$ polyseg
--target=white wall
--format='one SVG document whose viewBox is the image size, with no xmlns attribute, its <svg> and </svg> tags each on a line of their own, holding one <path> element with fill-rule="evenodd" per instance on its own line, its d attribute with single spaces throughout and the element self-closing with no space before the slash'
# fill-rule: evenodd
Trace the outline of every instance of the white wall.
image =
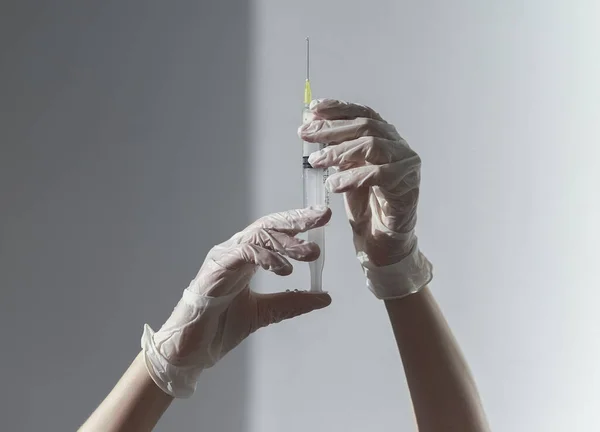
<svg viewBox="0 0 600 432">
<path fill-rule="evenodd" d="M 599 31 L 594 29 L 600 9 L 595 1 L 383 1 L 376 2 L 338 1 L 270 2 L 254 1 L 253 88 L 254 215 L 301 206 L 300 147 L 294 131 L 299 126 L 304 68 L 304 35 L 312 36 L 312 75 L 315 97 L 335 97 L 370 104 L 393 123 L 424 159 L 419 229 L 422 247 L 435 266 L 434 290 L 473 369 L 494 431 L 599 431 L 600 360 L 596 246 L 600 242 L 599 161 L 600 76 Z M 267 432 L 414 430 L 406 384 L 382 305 L 366 291 L 359 266 L 354 259 L 350 232 L 339 196 L 332 201 L 334 216 L 327 233 L 325 284 L 335 300 L 329 309 L 263 330 L 251 339 L 253 365 L 251 405 L 252 430 Z M 254 282 L 257 289 L 266 291 L 307 287 L 308 266 L 297 264 L 295 274 L 285 279 L 262 274 Z"/>
</svg>

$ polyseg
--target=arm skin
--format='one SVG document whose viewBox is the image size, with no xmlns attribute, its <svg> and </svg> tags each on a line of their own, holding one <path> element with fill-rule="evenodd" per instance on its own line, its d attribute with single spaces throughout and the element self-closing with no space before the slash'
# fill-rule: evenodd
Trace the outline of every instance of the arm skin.
<svg viewBox="0 0 600 432">
<path fill-rule="evenodd" d="M 452 334 L 441 311 L 428 287 L 424 287 L 421 291 L 403 298 L 385 301 L 386 306 L 403 363 L 420 432 L 490 432 L 474 381 L 457 343 Z"/>
<path fill-rule="evenodd" d="M 107 397 L 81 427 L 78 432 L 142 432 L 151 431 L 173 400 L 171 396 L 163 392 L 153 381 L 147 371 L 141 351 Z"/>
<path fill-rule="evenodd" d="M 490 432 L 479 398 L 475 383 L 457 344 L 442 314 L 429 289 L 425 287 L 420 292 L 401 299 L 384 301 L 386 306 L 403 363 L 420 432 Z M 152 430 L 173 399 L 156 386 L 147 372 L 141 352 L 104 401 L 81 427 L 78 432 L 144 432 Z"/>
</svg>

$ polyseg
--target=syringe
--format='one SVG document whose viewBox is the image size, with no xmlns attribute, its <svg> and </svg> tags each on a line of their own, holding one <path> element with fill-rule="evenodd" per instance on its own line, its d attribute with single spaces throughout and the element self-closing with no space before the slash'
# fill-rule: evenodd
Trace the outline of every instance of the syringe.
<svg viewBox="0 0 600 432">
<path fill-rule="evenodd" d="M 324 146 L 318 143 L 311 143 L 303 141 L 303 169 L 304 207 L 319 205 L 329 205 L 329 197 L 324 185 L 329 172 L 326 169 L 314 168 L 309 164 L 308 159 L 309 155 L 314 152 L 322 149 Z M 310 287 L 310 291 L 315 292 L 322 292 L 322 274 L 324 265 L 325 247 L 325 238 L 324 227 L 319 227 L 308 231 L 307 236 L 308 241 L 316 243 L 320 248 L 321 252 L 318 259 L 309 263 L 310 276 L 311 282 Z M 312 120 L 313 115 L 309 108 L 312 98 L 312 94 L 310 80 L 310 42 L 308 36 L 306 39 L 306 76 L 304 96 L 303 123 L 306 123 Z"/>
</svg>

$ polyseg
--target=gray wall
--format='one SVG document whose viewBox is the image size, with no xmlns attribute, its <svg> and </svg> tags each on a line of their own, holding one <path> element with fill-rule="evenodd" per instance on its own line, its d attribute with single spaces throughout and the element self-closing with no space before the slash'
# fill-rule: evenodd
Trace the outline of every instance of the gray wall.
<svg viewBox="0 0 600 432">
<path fill-rule="evenodd" d="M 3 376 L 0 429 L 8 431 L 43 430 L 60 431 L 75 430 L 109 391 L 138 351 L 143 322 L 159 328 L 194 275 L 209 248 L 248 222 L 247 156 L 248 8 L 247 2 L 139 1 L 79 2 L 2 2 L 0 8 L 1 77 L 0 84 L 0 270 L 2 346 L 0 361 Z M 207 431 L 243 431 L 247 415 L 247 347 L 242 347 L 200 380 L 201 393 L 192 400 L 176 403 L 161 421 L 159 430 L 197 430 L 201 423 Z"/>
</svg>

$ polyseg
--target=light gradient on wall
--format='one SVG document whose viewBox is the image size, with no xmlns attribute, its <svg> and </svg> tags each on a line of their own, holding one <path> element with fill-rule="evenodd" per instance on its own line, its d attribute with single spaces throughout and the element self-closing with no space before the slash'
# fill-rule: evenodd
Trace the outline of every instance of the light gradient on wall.
<svg viewBox="0 0 600 432">
<path fill-rule="evenodd" d="M 596 431 L 600 426 L 596 408 L 600 402 L 599 362 L 596 264 L 600 232 L 595 221 L 600 220 L 598 153 L 600 110 L 598 4 L 592 1 L 533 1 L 527 2 L 431 1 L 328 2 L 308 1 L 296 4 L 254 1 L 252 89 L 256 89 L 253 124 L 253 215 L 301 206 L 300 149 L 295 133 L 300 117 L 303 76 L 303 39 L 311 35 L 314 94 L 318 97 L 334 97 L 370 104 L 389 120 L 423 157 L 423 182 L 418 231 L 423 249 L 436 266 L 433 288 L 473 369 L 494 431 Z M 414 423 L 401 367 L 382 306 L 365 291 L 340 198 L 332 199 L 334 215 L 328 231 L 325 284 L 334 298 L 331 308 L 269 329 L 253 339 L 252 431 L 412 430 Z M 307 266 L 297 263 L 295 274 L 285 279 L 260 275 L 259 288 L 266 290 L 307 287 Z"/>
</svg>

